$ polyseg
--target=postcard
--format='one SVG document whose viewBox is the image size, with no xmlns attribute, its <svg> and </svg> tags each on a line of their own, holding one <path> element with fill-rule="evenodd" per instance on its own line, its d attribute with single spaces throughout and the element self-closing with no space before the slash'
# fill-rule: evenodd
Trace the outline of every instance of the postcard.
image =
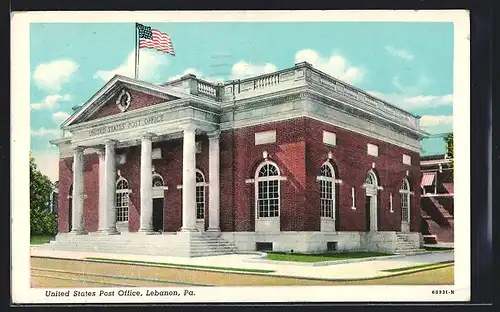
<svg viewBox="0 0 500 312">
<path fill-rule="evenodd" d="M 289 302 L 387 302 L 466 301 L 470 299 L 469 88 L 469 16 L 467 11 L 363 11 L 51 12 L 13 12 L 12 17 L 12 169 L 12 303 L 80 303 Z"/>
</svg>

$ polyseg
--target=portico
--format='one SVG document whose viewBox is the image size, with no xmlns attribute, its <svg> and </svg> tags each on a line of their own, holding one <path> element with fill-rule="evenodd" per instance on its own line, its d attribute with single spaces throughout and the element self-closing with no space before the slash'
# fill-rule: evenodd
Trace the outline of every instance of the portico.
<svg viewBox="0 0 500 312">
<path fill-rule="evenodd" d="M 143 86 L 135 84 L 124 86 L 123 82 L 119 84 L 110 82 L 109 90 L 120 90 L 116 104 L 122 113 L 93 120 L 88 115 L 90 110 L 98 113 L 99 109 L 106 101 L 107 97 L 105 93 L 92 99 L 87 103 L 89 107 L 78 112 L 67 122 L 66 133 L 72 133 L 57 142 L 62 153 L 72 155 L 73 163 L 72 192 L 71 197 L 73 210 L 71 234 L 82 235 L 89 232 L 84 225 L 84 217 L 87 204 L 85 200 L 84 154 L 96 154 L 98 158 L 98 227 L 96 232 L 105 235 L 121 234 L 117 227 L 117 179 L 120 174 L 117 149 L 140 148 L 139 190 L 130 189 L 130 195 L 135 196 L 137 192 L 140 198 L 139 213 L 139 226 L 138 233 L 147 234 L 155 234 L 153 227 L 153 144 L 175 140 L 182 141 L 182 188 L 178 191 L 182 192 L 182 226 L 179 230 L 183 232 L 197 232 L 196 221 L 196 137 L 209 137 L 210 144 L 209 153 L 210 166 L 209 170 L 208 215 L 210 215 L 210 231 L 220 232 L 219 219 L 219 146 L 218 111 L 211 105 L 211 100 L 202 98 L 194 100 L 187 95 L 169 91 L 156 92 L 148 85 L 147 92 L 155 96 L 162 96 L 163 103 L 135 110 L 128 110 L 132 97 L 130 93 L 134 91 L 147 91 Z M 200 106 L 206 107 L 201 111 Z"/>
<path fill-rule="evenodd" d="M 138 232 L 146 234 L 153 234 L 153 187 L 152 146 L 153 138 L 163 138 L 167 135 L 174 137 L 181 137 L 183 147 L 182 176 L 182 232 L 193 232 L 198 231 L 196 227 L 196 144 L 195 135 L 200 128 L 193 123 L 187 123 L 180 126 L 180 131 L 163 134 L 157 134 L 150 132 L 144 133 L 134 141 L 140 141 L 141 156 L 140 161 L 140 228 Z M 85 208 L 83 189 L 84 185 L 83 173 L 84 169 L 83 155 L 85 150 L 95 151 L 99 158 L 99 233 L 110 235 L 119 234 L 116 225 L 116 188 L 117 170 L 115 149 L 119 143 L 122 147 L 127 143 L 116 139 L 104 139 L 103 144 L 82 146 L 78 145 L 73 148 L 74 157 L 73 190 L 72 198 L 73 204 L 73 226 L 71 233 L 81 235 L 86 233 L 83 224 L 83 219 Z M 209 231 L 214 232 L 220 231 L 219 218 L 219 144 L 219 130 L 212 129 L 207 135 L 210 143 L 209 156 L 210 167 L 209 172 L 209 191 L 208 202 L 210 221 Z"/>
</svg>

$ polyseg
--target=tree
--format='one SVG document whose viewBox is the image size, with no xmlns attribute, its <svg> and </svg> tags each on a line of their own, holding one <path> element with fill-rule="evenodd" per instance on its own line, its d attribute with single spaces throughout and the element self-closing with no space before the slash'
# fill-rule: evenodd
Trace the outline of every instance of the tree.
<svg viewBox="0 0 500 312">
<path fill-rule="evenodd" d="M 449 165 L 452 172 L 453 174 L 453 168 L 454 150 L 453 137 L 453 133 L 448 133 L 444 138 L 444 140 L 446 144 L 446 158 L 449 159 L 450 159 L 450 165 Z"/>
<path fill-rule="evenodd" d="M 53 185 L 47 176 L 42 174 L 37 167 L 31 152 L 30 153 L 30 229 L 30 236 L 39 235 L 55 235 L 57 232 L 57 224 L 56 215 L 50 210 L 51 202 L 51 194 L 53 190 Z"/>
</svg>

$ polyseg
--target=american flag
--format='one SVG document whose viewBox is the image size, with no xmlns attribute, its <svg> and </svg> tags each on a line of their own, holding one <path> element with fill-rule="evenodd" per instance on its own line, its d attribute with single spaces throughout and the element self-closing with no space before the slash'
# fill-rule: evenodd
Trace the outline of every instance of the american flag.
<svg viewBox="0 0 500 312">
<path fill-rule="evenodd" d="M 139 48 L 151 48 L 174 55 L 175 55 L 172 43 L 169 35 L 160 31 L 156 29 L 152 29 L 150 26 L 146 26 L 138 23 L 136 25 L 139 32 Z"/>
</svg>

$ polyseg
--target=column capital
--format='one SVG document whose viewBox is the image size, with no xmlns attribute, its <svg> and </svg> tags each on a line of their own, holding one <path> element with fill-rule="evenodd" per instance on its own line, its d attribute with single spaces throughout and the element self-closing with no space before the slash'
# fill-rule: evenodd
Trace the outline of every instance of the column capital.
<svg viewBox="0 0 500 312">
<path fill-rule="evenodd" d="M 95 150 L 96 154 L 100 156 L 104 156 L 105 154 L 105 146 L 96 146 L 92 148 Z"/>
<path fill-rule="evenodd" d="M 196 131 L 197 127 L 194 123 L 187 123 L 182 125 L 181 124 L 181 129 L 184 131 Z"/>
<path fill-rule="evenodd" d="M 220 130 L 215 130 L 213 131 L 207 132 L 207 134 L 208 138 L 212 140 L 215 139 L 219 139 L 221 132 Z"/>
<path fill-rule="evenodd" d="M 108 146 L 115 146 L 118 142 L 117 140 L 111 139 L 106 139 L 104 142 L 105 145 Z"/>
<path fill-rule="evenodd" d="M 141 140 L 143 139 L 147 139 L 151 140 L 152 138 L 158 136 L 154 133 L 148 132 L 144 133 L 141 136 Z"/>
<path fill-rule="evenodd" d="M 72 148 L 75 153 L 80 153 L 85 152 L 83 151 L 87 148 L 84 146 L 73 146 L 73 148 Z"/>
</svg>

